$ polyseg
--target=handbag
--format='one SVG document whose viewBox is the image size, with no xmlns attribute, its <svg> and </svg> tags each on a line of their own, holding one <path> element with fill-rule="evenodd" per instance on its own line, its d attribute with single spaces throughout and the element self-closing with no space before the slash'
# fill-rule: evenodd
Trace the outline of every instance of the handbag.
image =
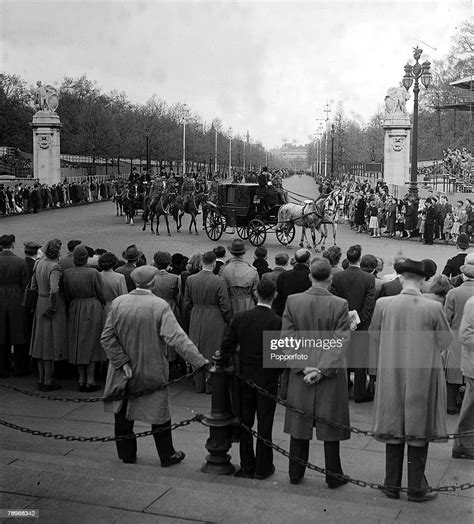
<svg viewBox="0 0 474 524">
<path fill-rule="evenodd" d="M 32 280 L 36 270 L 37 262 L 36 262 L 33 269 L 32 277 L 29 283 L 24 292 L 24 295 L 21 304 L 22 307 L 29 310 L 35 310 L 37 303 L 39 294 L 37 289 L 32 289 L 31 286 Z"/>
</svg>

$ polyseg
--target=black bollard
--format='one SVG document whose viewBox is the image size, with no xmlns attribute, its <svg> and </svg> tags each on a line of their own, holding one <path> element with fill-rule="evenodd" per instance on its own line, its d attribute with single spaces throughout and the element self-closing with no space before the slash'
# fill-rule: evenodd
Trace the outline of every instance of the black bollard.
<svg viewBox="0 0 474 524">
<path fill-rule="evenodd" d="M 216 351 L 212 359 L 215 365 L 210 369 L 212 389 L 212 401 L 211 414 L 205 417 L 202 423 L 210 428 L 210 435 L 206 442 L 206 449 L 210 452 L 206 457 L 206 461 L 200 470 L 207 473 L 219 475 L 228 475 L 234 473 L 235 468 L 231 463 L 231 456 L 227 453 L 230 449 L 232 444 L 232 437 L 234 422 L 230 412 L 229 370 L 224 367 L 222 355 L 220 351 Z"/>
</svg>

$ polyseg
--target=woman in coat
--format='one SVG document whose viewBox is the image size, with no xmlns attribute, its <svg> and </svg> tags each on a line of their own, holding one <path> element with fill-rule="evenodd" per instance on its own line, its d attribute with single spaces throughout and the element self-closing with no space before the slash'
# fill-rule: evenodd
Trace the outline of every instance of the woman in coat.
<svg viewBox="0 0 474 524">
<path fill-rule="evenodd" d="M 106 302 L 104 309 L 104 321 L 110 311 L 112 301 L 118 296 L 128 293 L 125 276 L 114 271 L 118 261 L 116 256 L 112 253 L 108 252 L 101 255 L 98 261 L 98 266 L 100 270 L 100 276 L 102 280 Z"/>
<path fill-rule="evenodd" d="M 357 232 L 360 233 L 362 232 L 362 228 L 365 222 L 366 201 L 365 201 L 364 197 L 361 193 L 355 205 L 355 210 L 354 221 L 357 228 Z"/>
<path fill-rule="evenodd" d="M 86 266 L 88 258 L 88 251 L 84 246 L 80 245 L 74 249 L 73 255 L 75 267 L 64 271 L 64 289 L 66 298 L 69 305 L 68 326 L 68 341 L 69 361 L 78 367 L 79 379 L 79 391 L 91 392 L 101 390 L 100 386 L 96 385 L 94 375 L 95 363 L 105 361 L 106 357 L 100 343 L 100 338 L 104 322 L 104 307 L 106 300 L 102 280 L 98 271 Z"/>
<path fill-rule="evenodd" d="M 61 286 L 62 273 L 58 260 L 62 243 L 58 238 L 48 242 L 44 249 L 44 258 L 37 262 L 32 278 L 31 287 L 38 290 L 38 299 L 33 322 L 30 351 L 31 357 L 37 359 L 39 374 L 39 381 L 38 388 L 42 391 L 53 391 L 61 387 L 53 382 L 53 361 L 65 360 L 67 356 L 67 331 L 66 308 Z"/>
</svg>

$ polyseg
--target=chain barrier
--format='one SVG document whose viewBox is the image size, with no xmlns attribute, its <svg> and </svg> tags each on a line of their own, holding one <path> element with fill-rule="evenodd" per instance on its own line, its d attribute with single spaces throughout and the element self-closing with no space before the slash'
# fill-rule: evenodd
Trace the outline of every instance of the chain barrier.
<svg viewBox="0 0 474 524">
<path fill-rule="evenodd" d="M 196 414 L 194 417 L 172 424 L 170 428 L 159 428 L 139 433 L 119 436 L 93 437 L 88 437 L 69 435 L 57 434 L 32 429 L 17 425 L 4 420 L 0 420 L 0 425 L 25 433 L 46 438 L 52 438 L 56 440 L 61 440 L 83 442 L 107 442 L 127 440 L 127 439 L 144 437 L 170 430 L 172 431 L 178 428 L 189 425 L 194 422 L 201 422 L 204 418 L 204 414 Z"/>
<path fill-rule="evenodd" d="M 411 492 L 412 490 L 406 487 L 386 486 L 382 484 L 356 479 L 354 479 L 347 475 L 331 472 L 324 468 L 317 466 L 298 457 L 292 456 L 289 452 L 265 438 L 260 436 L 257 432 L 240 422 L 240 426 L 246 431 L 262 442 L 267 446 L 278 452 L 287 458 L 304 466 L 309 469 L 342 481 L 356 485 L 360 487 L 366 487 L 377 490 L 384 489 L 389 489 L 407 493 Z M 433 492 L 454 492 L 458 490 L 462 491 L 474 488 L 474 483 L 464 483 L 460 485 L 455 485 L 441 486 L 436 488 L 428 487 L 428 491 Z"/>
<path fill-rule="evenodd" d="M 259 392 L 264 396 L 272 400 L 290 410 L 302 416 L 313 419 L 315 422 L 319 422 L 343 430 L 347 430 L 355 434 L 372 437 L 375 437 L 374 432 L 370 430 L 365 430 L 355 427 L 349 426 L 314 415 L 307 413 L 303 410 L 290 405 L 282 398 L 276 395 L 271 394 L 264 388 L 256 384 L 254 381 L 236 373 L 235 376 L 240 380 Z M 450 440 L 462 437 L 470 437 L 474 436 L 474 430 L 470 430 L 462 433 L 451 433 L 444 435 L 424 436 L 398 435 L 378 433 L 376 437 L 383 439 L 395 439 L 405 441 L 427 440 L 432 442 Z"/>
<path fill-rule="evenodd" d="M 154 393 L 154 392 L 166 389 L 170 386 L 174 385 L 194 376 L 202 371 L 202 367 L 192 372 L 170 381 L 168 383 L 134 393 L 118 395 L 112 395 L 105 397 L 67 397 L 51 396 L 20 388 L 8 384 L 0 383 L 0 387 L 7 389 L 29 396 L 43 399 L 63 402 L 84 403 L 93 403 L 107 401 L 133 399 Z"/>
</svg>

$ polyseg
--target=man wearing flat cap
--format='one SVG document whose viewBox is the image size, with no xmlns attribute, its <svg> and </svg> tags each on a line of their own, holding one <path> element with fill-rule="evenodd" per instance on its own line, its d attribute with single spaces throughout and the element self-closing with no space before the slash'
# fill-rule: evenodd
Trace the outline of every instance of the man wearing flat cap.
<svg viewBox="0 0 474 524">
<path fill-rule="evenodd" d="M 101 342 L 110 360 L 110 365 L 117 374 L 122 374 L 126 380 L 125 393 L 130 394 L 150 389 L 153 393 L 125 400 L 105 402 L 105 410 L 115 412 L 115 436 L 133 434 L 134 419 L 153 425 L 152 430 L 161 430 L 153 435 L 162 467 L 166 467 L 182 462 L 185 453 L 174 450 L 171 431 L 171 417 L 168 399 L 168 389 L 156 389 L 169 382 L 169 370 L 166 346 L 171 347 L 196 369 L 209 363 L 204 358 L 179 325 L 167 302 L 153 294 L 152 290 L 158 270 L 154 267 L 146 265 L 135 269 L 131 275 L 136 287 L 133 291 L 114 300 L 101 337 Z M 137 446 L 135 437 L 116 442 L 118 457 L 128 464 L 136 462 Z M 110 396 L 114 391 L 113 374 L 108 374 L 104 396 Z"/>
<path fill-rule="evenodd" d="M 11 345 L 14 345 L 14 352 L 15 373 L 20 376 L 26 373 L 28 365 L 27 329 L 25 323 L 24 310 L 21 305 L 25 288 L 28 283 L 28 271 L 26 263 L 23 259 L 17 256 L 13 252 L 15 241 L 15 235 L 1 235 L 0 240 L 0 245 L 3 249 L 0 253 L 0 378 L 7 378 L 9 373 L 8 364 Z"/>
<path fill-rule="evenodd" d="M 256 269 L 243 259 L 246 250 L 245 243 L 240 239 L 234 239 L 231 244 L 229 250 L 232 255 L 227 264 L 222 267 L 218 275 L 223 278 L 226 284 L 233 314 L 235 315 L 237 312 L 250 309 L 254 307 L 258 300 L 257 287 L 259 280 L 258 273 Z"/>
<path fill-rule="evenodd" d="M 446 434 L 446 387 L 440 353 L 451 343 L 452 333 L 440 303 L 423 297 L 421 291 L 425 276 L 424 262 L 406 259 L 400 267 L 400 278 L 403 288 L 400 294 L 381 298 L 377 301 L 369 329 L 371 350 L 376 355 L 377 376 L 373 422 L 375 439 L 386 443 L 386 475 L 382 492 L 389 498 L 397 499 L 401 496 L 398 487 L 402 486 L 402 478 L 405 443 L 408 447 L 408 500 L 414 502 L 425 502 L 434 499 L 437 494 L 429 492 L 425 472 L 429 440 L 423 437 Z M 421 437 L 413 441 L 409 436 Z"/>
</svg>

